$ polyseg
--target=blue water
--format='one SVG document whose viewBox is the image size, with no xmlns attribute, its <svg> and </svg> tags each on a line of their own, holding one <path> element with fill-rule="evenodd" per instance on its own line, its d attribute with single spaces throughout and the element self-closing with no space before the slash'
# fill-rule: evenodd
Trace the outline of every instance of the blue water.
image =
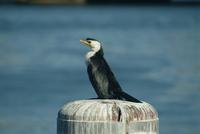
<svg viewBox="0 0 200 134">
<path fill-rule="evenodd" d="M 64 7 L 49 6 L 45 7 L 35 6 L 0 6 L 0 134 L 56 134 L 56 119 L 59 108 L 66 102 L 81 99 L 85 99 L 95 97 L 95 93 L 92 88 L 88 79 L 85 65 L 84 56 L 89 49 L 79 43 L 79 38 L 89 37 L 96 38 L 102 41 L 106 59 L 126 92 L 152 104 L 159 112 L 161 134 L 194 134 L 200 132 L 200 35 L 200 7 L 149 7 L 145 6 L 135 7 L 114 7 L 110 6 L 76 7 L 70 6 Z"/>
</svg>

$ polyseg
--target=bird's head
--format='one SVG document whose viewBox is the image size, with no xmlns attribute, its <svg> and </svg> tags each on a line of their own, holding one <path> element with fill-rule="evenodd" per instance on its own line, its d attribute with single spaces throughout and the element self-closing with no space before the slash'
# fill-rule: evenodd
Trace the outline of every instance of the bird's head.
<svg viewBox="0 0 200 134">
<path fill-rule="evenodd" d="M 98 40 L 90 38 L 85 38 L 87 39 L 81 39 L 80 41 L 81 43 L 90 47 L 92 51 L 97 52 L 101 50 L 102 48 L 101 49 L 101 44 Z"/>
</svg>

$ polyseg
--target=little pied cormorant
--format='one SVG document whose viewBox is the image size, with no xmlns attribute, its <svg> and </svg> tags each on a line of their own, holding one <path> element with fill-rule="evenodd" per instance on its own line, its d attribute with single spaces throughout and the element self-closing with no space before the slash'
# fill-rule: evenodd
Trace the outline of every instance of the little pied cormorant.
<svg viewBox="0 0 200 134">
<path fill-rule="evenodd" d="M 90 47 L 92 49 L 86 55 L 87 69 L 88 75 L 92 85 L 95 90 L 97 94 L 99 99 L 113 99 L 124 100 L 138 103 L 142 103 L 139 100 L 129 95 L 123 91 L 116 79 L 114 75 L 106 61 L 103 56 L 104 55 L 103 50 L 101 44 L 98 40 L 90 38 L 85 38 L 87 39 L 81 39 L 80 42 Z"/>
</svg>

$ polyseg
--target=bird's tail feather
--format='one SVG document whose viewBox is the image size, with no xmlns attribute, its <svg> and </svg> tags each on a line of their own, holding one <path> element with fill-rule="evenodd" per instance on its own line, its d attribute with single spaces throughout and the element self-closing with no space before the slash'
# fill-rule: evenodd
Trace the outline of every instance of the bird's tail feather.
<svg viewBox="0 0 200 134">
<path fill-rule="evenodd" d="M 133 102 L 138 103 L 143 103 L 141 101 L 137 99 L 122 91 L 123 92 L 120 92 L 121 99 L 120 97 L 120 99 Z"/>
</svg>

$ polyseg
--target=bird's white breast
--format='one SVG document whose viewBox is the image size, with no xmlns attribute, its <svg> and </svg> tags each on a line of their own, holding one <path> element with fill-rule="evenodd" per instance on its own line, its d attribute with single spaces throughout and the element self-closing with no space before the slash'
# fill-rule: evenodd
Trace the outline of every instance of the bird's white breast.
<svg viewBox="0 0 200 134">
<path fill-rule="evenodd" d="M 86 54 L 85 59 L 86 57 L 86 63 L 87 65 L 89 61 L 90 63 L 90 58 L 95 55 L 96 52 L 92 51 L 90 51 Z"/>
</svg>

